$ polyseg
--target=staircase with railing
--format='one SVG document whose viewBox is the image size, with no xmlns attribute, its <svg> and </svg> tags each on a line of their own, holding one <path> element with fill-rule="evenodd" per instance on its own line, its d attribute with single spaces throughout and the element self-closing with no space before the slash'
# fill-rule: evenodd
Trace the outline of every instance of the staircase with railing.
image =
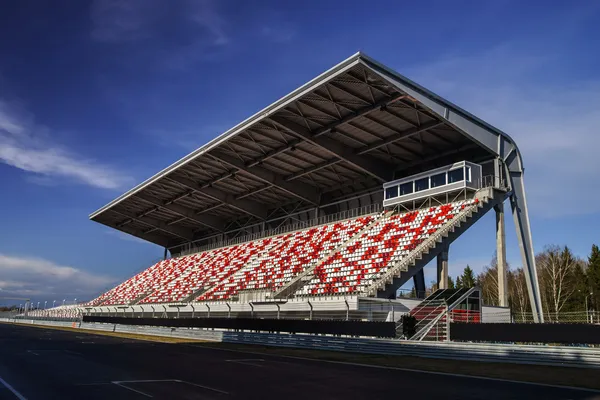
<svg viewBox="0 0 600 400">
<path fill-rule="evenodd" d="M 310 282 L 314 275 L 314 271 L 324 262 L 328 260 L 330 256 L 340 251 L 354 243 L 362 237 L 363 233 L 368 231 L 373 226 L 392 212 L 388 211 L 373 215 L 374 219 L 361 229 L 327 254 L 320 258 L 320 260 L 302 273 L 297 276 L 285 286 L 278 291 L 273 296 L 273 298 L 278 299 L 293 297 L 294 292 L 298 291 L 306 284 Z"/>
<path fill-rule="evenodd" d="M 367 296 L 374 296 L 382 298 L 389 298 L 394 295 L 399 288 L 407 282 L 420 270 L 437 256 L 441 252 L 497 204 L 503 202 L 507 196 L 507 192 L 491 188 L 483 188 L 476 192 L 474 196 L 475 202 L 463 210 L 447 224 L 418 245 L 409 255 L 400 259 L 379 279 L 365 291 Z"/>
<path fill-rule="evenodd" d="M 415 327 L 415 334 L 409 339 L 423 341 L 443 341 L 449 338 L 448 325 L 452 316 L 452 311 L 464 304 L 471 298 L 475 298 L 478 304 L 479 300 L 479 288 L 473 287 L 471 288 L 449 289 L 439 289 L 420 303 L 417 307 L 410 311 L 410 315 L 414 316 L 417 321 Z"/>
</svg>

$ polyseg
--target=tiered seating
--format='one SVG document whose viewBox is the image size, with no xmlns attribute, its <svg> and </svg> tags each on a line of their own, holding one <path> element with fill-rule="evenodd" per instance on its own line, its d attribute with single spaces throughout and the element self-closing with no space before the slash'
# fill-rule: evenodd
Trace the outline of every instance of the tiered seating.
<svg viewBox="0 0 600 400">
<path fill-rule="evenodd" d="M 249 263 L 246 267 L 230 277 L 224 280 L 214 289 L 200 296 L 197 300 L 202 301 L 229 299 L 241 290 L 264 289 L 275 291 L 288 283 L 296 276 L 312 266 L 334 249 L 349 239 L 375 219 L 372 215 L 351 220 L 320 226 L 275 237 L 271 248 L 266 254 Z"/>
<path fill-rule="evenodd" d="M 39 309 L 30 311 L 28 312 L 28 316 L 40 318 L 52 318 L 61 319 L 61 318 L 68 319 L 66 318 L 72 319 L 81 317 L 82 313 L 81 308 L 77 305 L 62 305 L 56 307 L 44 310 Z"/>
<path fill-rule="evenodd" d="M 195 301 L 214 301 L 230 299 L 245 290 L 269 290 L 275 292 L 290 283 L 295 277 L 313 267 L 312 279 L 295 293 L 296 296 L 309 296 L 362 294 L 394 264 L 404 258 L 421 243 L 437 231 L 463 209 L 477 203 L 476 199 L 443 205 L 401 214 L 370 216 L 328 224 L 304 230 L 160 262 L 133 277 L 89 303 L 90 306 L 130 304 L 138 301 L 142 304 L 169 302 L 179 302 L 198 296 Z M 351 239 L 370 224 L 369 228 L 357 238 Z"/>
<path fill-rule="evenodd" d="M 451 312 L 453 322 L 474 323 L 481 323 L 481 312 L 477 310 L 457 309 L 453 309 Z"/>
<path fill-rule="evenodd" d="M 193 265 L 193 261 L 188 256 L 179 258 L 164 260 L 159 262 L 128 280 L 109 292 L 112 292 L 102 304 L 105 305 L 128 304 L 147 294 L 151 293 L 164 286 L 169 282 L 178 277 L 185 271 Z"/>
<path fill-rule="evenodd" d="M 305 296 L 347 294 L 357 294 L 361 293 L 381 276 L 393 262 L 406 256 L 422 242 L 434 233 L 463 209 L 478 200 L 463 201 L 402 214 L 396 214 L 383 218 L 376 223 L 358 239 L 345 248 L 330 257 L 315 269 L 313 279 L 298 291 L 296 295 Z"/>
<path fill-rule="evenodd" d="M 193 265 L 181 275 L 142 300 L 140 303 L 176 302 L 181 301 L 196 291 L 202 288 L 208 288 L 227 278 L 236 272 L 251 260 L 257 257 L 271 245 L 273 238 L 255 241 L 229 247 L 221 248 L 185 257 Z"/>
</svg>

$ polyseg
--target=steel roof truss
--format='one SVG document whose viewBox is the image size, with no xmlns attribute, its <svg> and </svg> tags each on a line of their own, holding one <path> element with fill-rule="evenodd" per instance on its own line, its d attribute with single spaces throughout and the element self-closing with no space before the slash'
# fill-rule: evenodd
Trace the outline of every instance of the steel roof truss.
<svg viewBox="0 0 600 400">
<path fill-rule="evenodd" d="M 177 236 L 181 238 L 189 241 L 193 240 L 193 232 L 179 227 L 170 226 L 166 223 L 157 219 L 149 217 L 141 217 L 137 214 L 127 211 L 120 209 L 115 209 L 110 210 L 112 211 L 134 220 L 149 226 L 160 230 Z"/>
<path fill-rule="evenodd" d="M 236 199 L 234 195 L 222 191 L 212 186 L 212 183 L 208 184 L 200 184 L 191 179 L 177 176 L 169 176 L 168 178 L 194 191 L 220 201 L 248 214 L 255 216 L 261 219 L 265 218 L 266 214 L 263 207 L 259 204 L 249 200 L 240 199 Z"/>
<path fill-rule="evenodd" d="M 245 164 L 234 158 L 225 154 L 211 153 L 212 157 L 255 177 L 281 189 L 301 199 L 313 204 L 318 204 L 319 193 L 313 188 L 300 182 L 292 183 L 288 182 L 281 176 L 265 168 L 259 166 L 247 167 Z"/>
<path fill-rule="evenodd" d="M 193 211 L 186 207 L 176 204 L 165 204 L 165 202 L 155 197 L 145 193 L 140 192 L 135 194 L 136 197 L 156 206 L 163 208 L 181 216 L 184 216 L 189 219 L 203 225 L 220 231 L 225 223 L 221 218 L 210 215 L 198 215 Z"/>
<path fill-rule="evenodd" d="M 368 159 L 354 153 L 352 149 L 328 137 L 316 137 L 302 126 L 295 123 L 273 115 L 271 119 L 283 128 L 305 140 L 327 151 L 333 155 L 353 165 L 357 168 L 383 182 L 387 181 L 391 179 L 390 166 L 374 159 Z"/>
</svg>

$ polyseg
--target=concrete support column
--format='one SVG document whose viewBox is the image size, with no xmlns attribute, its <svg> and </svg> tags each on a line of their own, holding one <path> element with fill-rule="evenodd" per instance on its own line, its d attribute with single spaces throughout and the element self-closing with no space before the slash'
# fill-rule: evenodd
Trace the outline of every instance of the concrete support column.
<svg viewBox="0 0 600 400">
<path fill-rule="evenodd" d="M 437 283 L 439 289 L 448 289 L 448 257 L 449 249 L 447 246 L 442 252 L 438 254 L 437 259 Z"/>
<path fill-rule="evenodd" d="M 423 269 L 420 269 L 413 277 L 413 281 L 417 298 L 421 299 L 425 298 L 425 288 L 426 290 L 425 283 L 424 273 Z"/>
<path fill-rule="evenodd" d="M 496 236 L 497 256 L 498 278 L 498 292 L 499 306 L 508 307 L 508 299 L 507 276 L 506 254 L 505 231 L 504 209 L 503 202 L 495 206 L 496 216 Z"/>
</svg>

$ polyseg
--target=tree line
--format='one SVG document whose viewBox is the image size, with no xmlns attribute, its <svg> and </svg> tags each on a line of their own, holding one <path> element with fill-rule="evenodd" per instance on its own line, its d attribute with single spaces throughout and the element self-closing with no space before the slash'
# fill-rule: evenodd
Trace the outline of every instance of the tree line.
<svg viewBox="0 0 600 400">
<path fill-rule="evenodd" d="M 600 251 L 598 245 L 593 245 L 588 258 L 577 258 L 567 246 L 562 247 L 554 245 L 547 247 L 535 256 L 543 311 L 552 318 L 558 319 L 560 313 L 582 311 L 600 311 Z M 493 306 L 499 305 L 498 290 L 498 271 L 497 260 L 494 256 L 489 266 L 484 267 L 481 273 L 475 275 L 471 267 L 467 265 L 459 276 L 453 280 L 450 276 L 448 284 L 450 288 L 461 288 L 479 286 L 482 290 L 483 304 Z M 525 314 L 531 311 L 529 297 L 523 268 L 512 269 L 507 265 L 508 303 L 513 313 Z"/>
</svg>

